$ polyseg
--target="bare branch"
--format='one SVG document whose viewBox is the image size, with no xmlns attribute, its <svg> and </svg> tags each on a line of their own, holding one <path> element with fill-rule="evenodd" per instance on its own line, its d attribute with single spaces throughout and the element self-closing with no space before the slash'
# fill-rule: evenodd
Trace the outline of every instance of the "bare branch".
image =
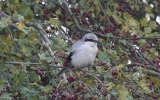
<svg viewBox="0 0 160 100">
<path fill-rule="evenodd" d="M 44 45 L 47 49 L 52 57 L 54 57 L 54 53 L 51 48 L 51 42 L 47 36 L 46 32 L 44 31 L 40 24 L 32 22 L 25 22 L 26 27 L 27 26 L 31 26 L 34 27 L 38 30 L 40 34 L 43 38 L 45 42 L 45 45 Z M 2 16 L 3 17 L 10 17 L 10 16 L 2 12 L 0 12 L 0 13 Z M 22 20 L 11 18 L 12 21 L 16 23 L 16 22 L 20 22 Z"/>
<path fill-rule="evenodd" d="M 27 64 L 25 65 L 42 65 L 42 63 L 30 62 L 12 62 L 6 61 L 5 65 L 6 64 L 10 64 L 21 65 Z M 51 64 L 49 64 L 47 65 L 55 68 L 67 68 L 69 67 L 55 65 Z M 73 68 L 73 70 L 74 70 L 74 69 Z"/>
<path fill-rule="evenodd" d="M 147 70 L 144 71 L 147 72 L 147 73 L 157 77 L 160 77 L 160 71 L 157 69 L 148 65 L 145 66 L 145 65 L 138 63 L 131 63 L 133 64 L 129 64 L 124 67 L 126 67 L 131 68 L 129 67 L 140 66 L 142 67 Z M 151 70 L 148 70 L 149 69 Z"/>
<path fill-rule="evenodd" d="M 68 12 L 72 17 L 76 25 L 79 30 L 80 31 L 87 32 L 87 33 L 91 32 L 91 31 L 84 29 L 81 28 L 76 18 L 71 11 L 66 1 L 67 0 L 64 0 L 64 5 L 65 5 Z M 62 6 L 62 8 L 63 8 L 63 7 Z"/>
<path fill-rule="evenodd" d="M 97 77 L 94 75 L 88 75 L 94 78 L 103 86 L 103 82 Z"/>
</svg>

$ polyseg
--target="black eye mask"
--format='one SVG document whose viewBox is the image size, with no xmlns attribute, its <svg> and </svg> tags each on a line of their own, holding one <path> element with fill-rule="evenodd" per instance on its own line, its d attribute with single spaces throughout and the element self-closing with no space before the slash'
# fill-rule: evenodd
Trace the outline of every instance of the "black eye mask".
<svg viewBox="0 0 160 100">
<path fill-rule="evenodd" d="M 86 38 L 85 41 L 85 42 L 89 41 L 90 42 L 94 42 L 99 44 L 99 41 L 91 39 Z"/>
</svg>

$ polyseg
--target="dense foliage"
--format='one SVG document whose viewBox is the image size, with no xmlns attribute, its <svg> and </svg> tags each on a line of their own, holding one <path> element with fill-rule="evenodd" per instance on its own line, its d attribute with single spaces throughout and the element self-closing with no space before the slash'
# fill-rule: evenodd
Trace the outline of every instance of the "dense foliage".
<svg viewBox="0 0 160 100">
<path fill-rule="evenodd" d="M 0 97 L 4 100 L 154 100 L 160 100 L 160 38 L 160 23 L 156 22 L 156 19 L 160 18 L 160 1 L 158 0 L 99 0 L 39 0 L 0 0 L 0 74 Z M 79 39 L 88 32 L 93 32 L 98 36 L 101 43 L 95 62 L 94 66 L 88 69 L 82 69 L 82 71 L 75 71 L 74 69 L 70 69 L 63 77 L 58 78 L 54 76 L 60 71 L 60 68 L 66 68 L 66 59 L 69 54 L 72 43 Z"/>
</svg>

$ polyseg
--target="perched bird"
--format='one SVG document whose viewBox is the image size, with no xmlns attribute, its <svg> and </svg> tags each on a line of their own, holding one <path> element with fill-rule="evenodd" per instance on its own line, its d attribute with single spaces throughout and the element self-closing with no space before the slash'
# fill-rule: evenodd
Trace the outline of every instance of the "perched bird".
<svg viewBox="0 0 160 100">
<path fill-rule="evenodd" d="M 89 34 L 86 34 L 82 37 L 83 38 L 75 42 L 72 46 L 72 51 L 69 55 L 67 59 L 67 66 L 71 66 L 78 70 L 82 68 L 91 66 L 94 62 L 96 55 L 96 54 L 98 50 L 97 44 L 99 43 L 98 40 L 97 36 L 96 35 L 92 33 L 87 33 Z M 63 69 L 58 73 L 56 77 L 58 77 L 64 73 L 67 69 L 68 68 L 65 68 Z"/>
</svg>

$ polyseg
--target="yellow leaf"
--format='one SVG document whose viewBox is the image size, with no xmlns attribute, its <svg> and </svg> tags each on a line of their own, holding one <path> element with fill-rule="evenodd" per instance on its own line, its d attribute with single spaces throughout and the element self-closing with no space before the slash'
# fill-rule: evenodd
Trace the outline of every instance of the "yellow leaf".
<svg viewBox="0 0 160 100">
<path fill-rule="evenodd" d="M 148 23 L 147 18 L 143 17 L 145 18 L 141 19 L 140 18 L 140 22 L 141 26 L 148 26 Z"/>
<path fill-rule="evenodd" d="M 152 31 L 153 30 L 149 27 L 144 27 L 145 34 L 146 33 L 151 33 Z"/>
<path fill-rule="evenodd" d="M 94 4 L 97 5 L 99 4 L 99 0 L 94 0 Z"/>
<path fill-rule="evenodd" d="M 24 53 L 26 53 L 28 51 L 28 47 L 27 49 L 24 45 L 22 51 Z"/>
<path fill-rule="evenodd" d="M 124 67 L 125 66 L 121 64 L 117 66 L 116 67 L 116 68 L 118 71 Z"/>
<path fill-rule="evenodd" d="M 7 45 L 7 46 L 11 46 L 13 42 L 11 39 L 10 35 L 6 38 L 4 39 L 6 40 L 4 40 Z M 10 33 L 9 32 L 9 34 L 10 34 Z"/>
<path fill-rule="evenodd" d="M 150 92 L 150 90 L 147 83 L 146 84 L 146 80 L 141 80 L 138 84 L 142 89 L 143 91 L 147 93 L 149 90 Z"/>
<path fill-rule="evenodd" d="M 20 22 L 16 23 L 16 24 L 18 28 L 18 29 L 23 30 L 25 25 L 23 22 Z"/>
<path fill-rule="evenodd" d="M 59 8 L 56 12 L 57 15 L 61 14 L 61 12 Z"/>
<path fill-rule="evenodd" d="M 120 94 L 118 96 L 119 100 L 126 100 L 126 96 L 127 97 L 129 93 L 127 89 L 122 87 L 122 89 L 119 89 L 118 93 Z"/>
<path fill-rule="evenodd" d="M 157 79 L 153 82 L 155 82 L 154 87 L 156 88 L 160 87 L 160 80 L 158 79 Z"/>
<path fill-rule="evenodd" d="M 40 0 L 37 0 L 34 2 L 39 3 L 40 3 Z"/>
<path fill-rule="evenodd" d="M 138 26 L 138 22 L 137 21 L 133 19 L 129 19 L 128 22 L 128 23 L 131 28 L 134 27 Z"/>
<path fill-rule="evenodd" d="M 122 31 L 124 32 L 128 32 L 129 28 L 128 26 L 124 25 L 122 27 Z"/>
<path fill-rule="evenodd" d="M 152 76 L 150 76 L 150 81 L 154 82 L 154 87 L 156 88 L 160 87 L 160 80 L 157 79 Z"/>
<path fill-rule="evenodd" d="M 63 85 L 67 83 L 67 80 L 63 80 L 60 85 L 63 86 L 65 86 Z"/>
<path fill-rule="evenodd" d="M 109 17 L 110 16 L 112 15 L 112 11 L 111 10 L 107 10 L 106 13 Z"/>
<path fill-rule="evenodd" d="M 80 74 L 84 74 L 80 71 L 76 71 L 76 75 L 78 75 L 78 77 L 82 75 Z"/>
<path fill-rule="evenodd" d="M 151 7 L 150 6 L 146 6 L 145 9 L 146 12 L 151 13 Z"/>
<path fill-rule="evenodd" d="M 115 85 L 115 84 L 111 82 L 106 85 L 107 86 L 109 87 L 106 89 L 111 90 Z"/>
<path fill-rule="evenodd" d="M 15 83 L 15 85 L 18 85 L 19 84 L 19 80 L 16 80 Z"/>
<path fill-rule="evenodd" d="M 60 25 L 60 21 L 58 19 L 50 18 L 49 19 L 50 24 L 52 24 L 58 26 Z"/>
<path fill-rule="evenodd" d="M 94 19 L 95 17 L 95 13 L 93 13 L 91 14 Z"/>
<path fill-rule="evenodd" d="M 119 7 L 119 5 L 120 4 L 116 3 L 111 4 L 114 6 L 114 10 L 115 9 Z"/>
</svg>

